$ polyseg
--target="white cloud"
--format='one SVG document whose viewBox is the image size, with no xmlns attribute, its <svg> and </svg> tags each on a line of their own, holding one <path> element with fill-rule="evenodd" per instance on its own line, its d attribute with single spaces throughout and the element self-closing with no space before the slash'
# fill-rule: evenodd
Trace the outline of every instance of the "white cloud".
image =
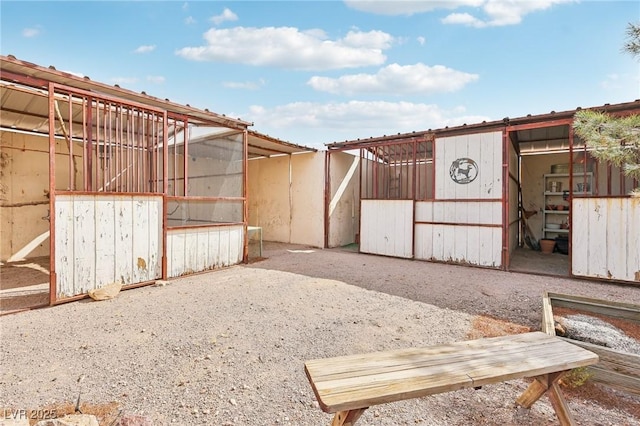
<svg viewBox="0 0 640 426">
<path fill-rule="evenodd" d="M 190 60 L 203 61 L 214 61 L 301 70 L 325 70 L 380 65 L 387 59 L 382 50 L 389 48 L 394 40 L 392 36 L 380 31 L 360 32 L 351 30 L 343 39 L 329 40 L 322 31 L 316 30 L 302 31 L 292 27 L 274 27 L 254 28 L 237 27 L 229 29 L 211 29 L 204 34 L 207 45 L 198 47 L 185 47 L 176 51 L 176 54 Z"/>
<path fill-rule="evenodd" d="M 189 16 L 183 20 L 186 25 L 192 25 L 196 23 L 196 19 L 191 16 Z"/>
<path fill-rule="evenodd" d="M 436 105 L 420 103 L 373 101 L 375 102 L 351 101 L 342 103 L 324 103 L 300 102 L 283 105 L 270 109 L 260 106 L 252 106 L 249 112 L 242 118 L 254 122 L 258 131 L 268 130 L 277 134 L 292 128 L 305 128 L 305 134 L 298 137 L 286 137 L 297 143 L 328 143 L 346 139 L 373 137 L 452 126 L 481 122 L 490 118 L 482 116 L 465 115 L 464 107 L 456 107 L 451 110 L 445 110 Z M 331 135 L 331 140 L 322 140 L 323 135 Z"/>
<path fill-rule="evenodd" d="M 134 50 L 134 53 L 148 53 L 154 51 L 156 47 L 155 45 L 142 45 L 140 46 Z"/>
<path fill-rule="evenodd" d="M 410 15 L 428 12 L 440 9 L 454 9 L 465 6 L 474 7 L 482 5 L 487 0 L 424 0 L 420 1 L 414 0 L 400 0 L 396 1 L 382 0 L 345 0 L 345 4 L 349 7 L 356 10 L 382 15 Z"/>
<path fill-rule="evenodd" d="M 184 2 L 186 3 L 183 3 L 182 8 L 184 10 L 188 10 L 189 7 L 188 2 Z"/>
<path fill-rule="evenodd" d="M 221 15 L 212 16 L 209 20 L 215 24 L 218 25 L 226 21 L 236 21 L 238 20 L 238 16 L 228 8 L 225 8 Z"/>
<path fill-rule="evenodd" d="M 161 76 L 151 76 L 151 75 L 146 77 L 146 80 L 152 83 L 157 84 L 162 84 L 166 81 L 165 77 Z"/>
<path fill-rule="evenodd" d="M 338 78 L 333 78 L 314 76 L 307 83 L 315 90 L 338 94 L 395 94 L 399 95 L 418 94 L 427 94 L 453 92 L 459 90 L 469 83 L 478 80 L 478 75 L 459 71 L 440 65 L 430 67 L 421 63 L 403 66 L 396 64 L 391 64 L 381 69 L 375 74 L 355 74 L 342 76 Z"/>
<path fill-rule="evenodd" d="M 548 9 L 557 4 L 573 2 L 578 0 L 547 0 L 525 1 L 501 0 L 486 0 L 483 5 L 482 8 L 487 18 L 483 19 L 478 18 L 468 13 L 453 13 L 442 19 L 442 23 L 447 24 L 460 24 L 478 28 L 502 26 L 519 24 L 526 15 L 531 13 Z"/>
<path fill-rule="evenodd" d="M 40 28 L 25 28 L 22 30 L 22 34 L 24 37 L 31 38 L 36 37 L 41 34 L 39 33 L 41 32 Z"/>
<path fill-rule="evenodd" d="M 114 84 L 123 85 L 131 85 L 137 83 L 138 79 L 134 77 L 113 77 L 115 78 L 111 78 L 111 80 Z"/>
<path fill-rule="evenodd" d="M 420 0 L 399 1 L 377 0 L 345 0 L 345 4 L 349 7 L 360 11 L 383 15 L 404 15 L 408 16 L 421 13 L 432 12 L 438 10 L 452 10 L 461 8 L 472 9 L 480 8 L 486 17 L 482 18 L 476 17 L 468 11 L 450 14 L 441 21 L 446 24 L 460 24 L 480 28 L 494 26 L 514 25 L 520 23 L 526 14 L 547 9 L 556 4 L 575 2 L 580 0 Z"/>
<path fill-rule="evenodd" d="M 245 82 L 223 82 L 223 86 L 229 88 L 234 89 L 253 90 L 257 90 L 265 85 L 265 79 L 260 79 L 256 82 L 249 81 Z"/>
<path fill-rule="evenodd" d="M 417 37 L 417 40 L 420 45 L 424 45 L 426 42 L 426 38 L 421 36 Z"/>
</svg>

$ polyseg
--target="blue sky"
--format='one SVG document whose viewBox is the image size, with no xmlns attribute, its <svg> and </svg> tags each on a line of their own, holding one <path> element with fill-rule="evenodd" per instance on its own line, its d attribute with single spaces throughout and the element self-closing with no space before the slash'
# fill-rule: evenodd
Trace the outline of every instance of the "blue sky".
<svg viewBox="0 0 640 426">
<path fill-rule="evenodd" d="M 217 1 L 46 2 L 0 1 L 1 26 L 0 53 L 104 82 L 252 122 L 252 129 L 293 143 L 321 147 L 326 143 L 513 117 L 630 101 L 640 98 L 640 62 L 622 50 L 627 24 L 640 22 L 640 1 L 504 0 L 394 1 Z"/>
</svg>

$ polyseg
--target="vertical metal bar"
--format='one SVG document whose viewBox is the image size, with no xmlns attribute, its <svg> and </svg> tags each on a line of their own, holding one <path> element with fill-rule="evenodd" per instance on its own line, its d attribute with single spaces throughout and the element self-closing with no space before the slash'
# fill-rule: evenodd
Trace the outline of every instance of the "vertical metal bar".
<svg viewBox="0 0 640 426">
<path fill-rule="evenodd" d="M 87 119 L 85 127 L 87 131 L 87 150 L 86 150 L 88 158 L 87 161 L 89 177 L 87 191 L 94 191 L 94 176 L 96 185 L 97 185 L 97 170 L 94 175 L 93 164 L 93 153 L 94 149 L 93 142 L 93 98 L 89 97 L 87 100 L 87 104 L 86 108 L 87 114 Z"/>
<path fill-rule="evenodd" d="M 87 138 L 87 113 L 86 109 L 87 99 L 84 95 L 81 99 L 82 121 L 82 139 L 83 161 L 83 191 L 89 191 L 90 183 L 90 169 L 88 166 L 88 161 L 89 155 L 88 150 L 89 144 Z"/>
<path fill-rule="evenodd" d="M 188 119 L 185 119 L 184 145 L 183 166 L 184 173 L 183 188 L 183 195 L 186 196 L 188 195 L 188 160 L 187 162 L 188 156 Z M 243 142 L 246 146 L 248 142 L 247 143 L 243 138 Z M 243 137 L 248 139 L 248 135 L 244 135 Z M 246 148 L 245 151 L 246 154 Z"/>
<path fill-rule="evenodd" d="M 433 136 L 432 145 L 432 175 L 431 184 L 432 190 L 431 199 L 434 200 L 437 198 L 436 195 L 436 160 L 437 162 L 436 153 L 436 143 L 437 141 L 435 136 Z"/>
<path fill-rule="evenodd" d="M 331 186 L 330 163 L 330 157 L 331 153 L 328 149 L 325 153 L 324 170 L 324 237 L 323 248 L 329 248 L 330 219 L 330 215 L 329 208 L 331 196 Z"/>
<path fill-rule="evenodd" d="M 416 200 L 417 196 L 417 178 L 418 178 L 417 174 L 419 169 L 418 168 L 417 148 L 418 146 L 417 140 L 414 140 L 413 145 L 413 177 L 412 192 L 411 196 L 413 200 Z M 415 220 L 415 216 L 414 214 L 414 218 Z"/>
<path fill-rule="evenodd" d="M 244 234 L 243 257 L 243 262 L 248 263 L 248 132 L 246 128 L 243 132 L 243 196 L 243 222 Z M 186 152 L 186 145 L 185 147 L 185 154 Z M 186 194 L 186 187 L 185 189 L 185 196 Z"/>
<path fill-rule="evenodd" d="M 72 96 L 69 92 L 68 97 L 68 113 L 69 121 L 68 125 L 69 149 L 69 169 L 70 183 L 69 187 L 72 191 L 76 191 L 76 175 L 74 166 L 75 162 L 73 156 L 74 156 L 73 147 L 73 125 Z"/>
<path fill-rule="evenodd" d="M 502 131 L 502 211 L 502 261 L 501 270 L 507 270 L 509 265 L 509 207 L 510 203 L 509 196 L 509 187 L 510 183 L 509 172 L 509 146 L 506 127 Z"/>
<path fill-rule="evenodd" d="M 127 167 L 126 180 L 126 188 L 127 192 L 132 192 L 133 179 L 132 152 L 132 145 L 133 143 L 131 135 L 132 118 L 131 115 L 131 108 L 127 106 L 126 111 L 126 126 L 124 130 L 124 138 L 126 141 L 126 163 Z"/>
<path fill-rule="evenodd" d="M 55 207 L 56 189 L 55 174 L 55 93 L 54 84 L 49 81 L 48 88 L 49 130 L 49 219 L 49 230 L 50 234 L 49 243 L 49 252 L 50 256 L 49 263 L 50 274 L 49 283 L 49 304 L 52 305 L 56 302 L 57 296 L 56 265 L 55 235 L 55 220 L 56 214 Z"/>
<path fill-rule="evenodd" d="M 570 157 L 569 166 L 569 197 L 568 202 L 570 207 L 569 210 L 569 221 L 570 225 L 568 235 L 568 244 L 569 276 L 573 276 L 572 267 L 572 228 L 574 214 L 573 197 L 573 176 L 574 138 L 573 121 L 568 125 L 569 129 L 568 137 L 569 139 L 569 159 Z M 585 167 L 586 169 L 586 162 Z"/>
<path fill-rule="evenodd" d="M 162 240 L 163 244 L 162 251 L 162 279 L 167 280 L 167 221 L 168 223 L 167 214 L 168 180 L 168 165 L 169 167 L 168 159 L 168 121 L 167 112 L 163 111 L 163 130 L 162 134 L 163 142 L 162 147 L 163 151 L 162 160 L 163 173 L 162 192 L 162 202 L 163 206 L 162 217 Z"/>
</svg>

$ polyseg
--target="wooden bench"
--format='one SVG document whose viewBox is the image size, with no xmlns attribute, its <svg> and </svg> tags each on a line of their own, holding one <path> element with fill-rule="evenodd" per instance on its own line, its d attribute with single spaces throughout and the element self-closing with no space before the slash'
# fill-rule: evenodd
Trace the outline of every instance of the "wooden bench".
<svg viewBox="0 0 640 426">
<path fill-rule="evenodd" d="M 322 410 L 334 414 L 332 426 L 352 426 L 369 406 L 414 398 L 522 378 L 531 378 L 535 379 L 515 402 L 528 409 L 546 392 L 561 424 L 575 424 L 558 385 L 558 380 L 566 373 L 572 369 L 598 363 L 598 355 L 551 335 L 540 332 L 522 334 L 460 342 L 423 348 L 412 348 L 313 360 L 305 362 L 305 371 Z"/>
</svg>

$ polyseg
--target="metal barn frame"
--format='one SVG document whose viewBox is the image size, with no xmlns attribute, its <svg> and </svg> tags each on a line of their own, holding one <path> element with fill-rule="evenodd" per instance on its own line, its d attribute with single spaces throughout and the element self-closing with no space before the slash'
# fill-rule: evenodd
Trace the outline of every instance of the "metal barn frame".
<svg viewBox="0 0 640 426">
<path fill-rule="evenodd" d="M 247 196 L 248 158 L 298 152 L 305 149 L 246 129 L 251 123 L 130 91 L 22 61 L 3 55 L 0 60 L 2 163 L 3 262 L 38 254 L 50 257 L 49 305 L 85 297 L 89 291 L 117 281 L 128 289 L 156 281 L 248 261 L 247 225 L 248 209 Z M 40 218 L 50 221 L 45 228 Z"/>
<path fill-rule="evenodd" d="M 585 232 L 571 232 L 569 240 L 569 275 L 640 284 L 640 199 L 629 196 L 626 191 L 639 185 L 610 164 L 593 166 L 596 170 L 588 173 L 585 166 L 578 171 L 574 157 L 589 158 L 586 146 L 573 135 L 572 122 L 576 110 L 572 110 L 469 125 L 328 144 L 327 166 L 330 170 L 332 152 L 357 152 L 361 159 L 360 218 L 360 251 L 366 253 L 509 270 L 512 253 L 524 242 L 521 166 L 526 156 L 549 154 L 563 155 L 569 164 L 567 200 L 570 206 L 566 216 L 573 227 Z M 618 116 L 640 113 L 640 101 L 592 108 Z M 593 174 L 593 193 L 579 193 L 574 189 L 580 181 L 584 186 L 589 174 Z M 327 181 L 324 193 L 332 191 Z"/>
</svg>

